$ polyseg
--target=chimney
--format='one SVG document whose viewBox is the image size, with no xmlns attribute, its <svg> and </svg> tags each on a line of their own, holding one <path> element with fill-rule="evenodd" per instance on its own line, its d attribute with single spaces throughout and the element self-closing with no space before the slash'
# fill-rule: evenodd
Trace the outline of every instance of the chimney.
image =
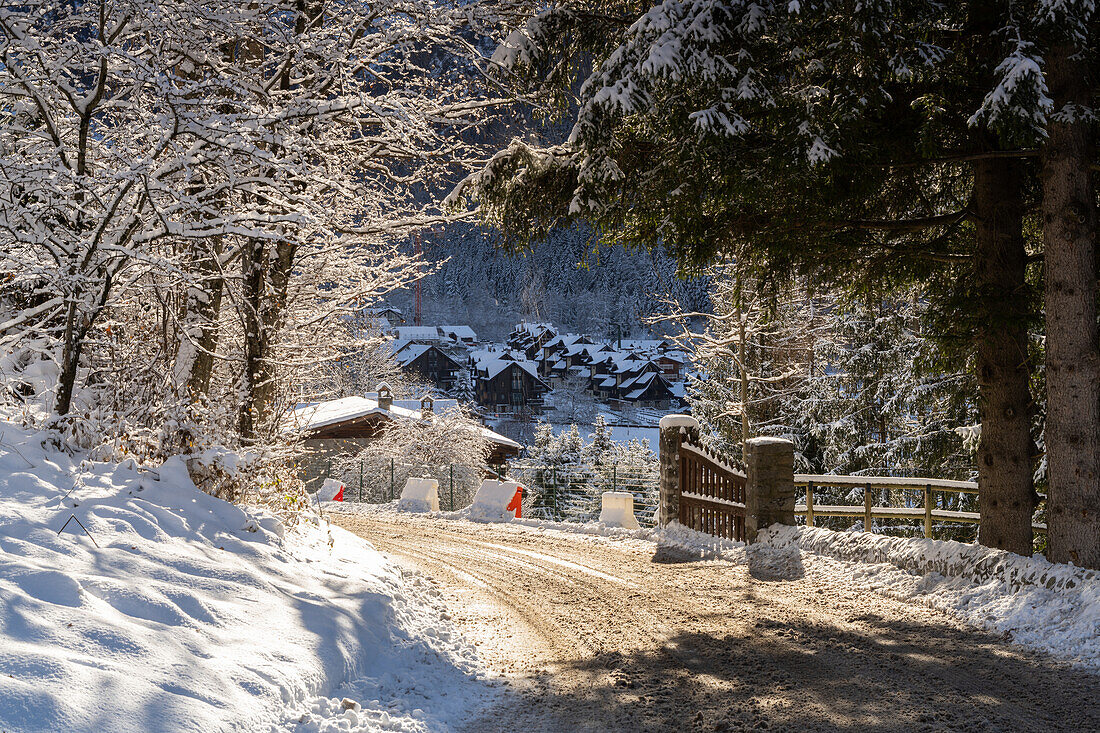
<svg viewBox="0 0 1100 733">
<path fill-rule="evenodd" d="M 383 382 L 377 386 L 377 401 L 380 408 L 388 411 L 392 408 L 393 398 L 392 390 L 387 383 Z"/>
<path fill-rule="evenodd" d="M 433 414 L 433 400 L 430 395 L 425 395 L 421 401 L 421 417 L 430 419 L 429 416 Z"/>
</svg>

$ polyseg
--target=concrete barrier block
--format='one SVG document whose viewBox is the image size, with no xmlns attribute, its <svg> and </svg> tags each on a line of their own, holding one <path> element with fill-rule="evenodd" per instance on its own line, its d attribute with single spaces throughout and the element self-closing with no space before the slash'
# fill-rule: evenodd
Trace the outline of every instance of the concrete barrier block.
<svg viewBox="0 0 1100 733">
<path fill-rule="evenodd" d="M 411 477 L 407 480 L 400 497 L 399 508 L 404 511 L 421 512 L 439 512 L 438 485 L 438 480 L 429 478 L 417 478 Z"/>
<path fill-rule="evenodd" d="M 599 521 L 609 526 L 631 529 L 639 529 L 640 527 L 635 515 L 633 505 L 634 499 L 633 495 L 627 492 L 603 492 L 602 497 L 602 503 Z"/>
</svg>

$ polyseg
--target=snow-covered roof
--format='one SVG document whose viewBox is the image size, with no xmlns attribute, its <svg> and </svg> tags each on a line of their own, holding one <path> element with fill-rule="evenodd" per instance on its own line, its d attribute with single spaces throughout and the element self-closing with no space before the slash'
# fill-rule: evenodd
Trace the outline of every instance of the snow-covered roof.
<svg viewBox="0 0 1100 733">
<path fill-rule="evenodd" d="M 407 366 L 417 359 L 427 351 L 433 347 L 427 344 L 422 344 L 408 343 L 400 351 L 396 353 L 398 363 L 402 366 Z"/>
<path fill-rule="evenodd" d="M 551 323 L 532 323 L 524 322 L 516 325 L 515 333 L 521 333 L 536 337 L 547 331 L 555 332 Z"/>
<path fill-rule="evenodd" d="M 438 328 L 434 326 L 401 326 L 393 329 L 398 339 L 410 341 L 436 341 L 442 338 Z"/>
<path fill-rule="evenodd" d="M 567 347 L 564 352 L 566 356 L 573 356 L 584 353 L 590 357 L 601 352 L 604 347 L 600 345 L 577 343 Z"/>
<path fill-rule="evenodd" d="M 296 406 L 284 423 L 284 429 L 303 432 L 313 431 L 324 427 L 361 418 L 373 413 L 382 411 L 377 401 L 360 396 L 351 396 L 322 402 L 307 403 Z"/>
<path fill-rule="evenodd" d="M 475 332 L 470 326 L 462 325 L 444 325 L 438 327 L 443 334 L 456 340 L 469 341 L 476 341 L 477 337 Z"/>
<path fill-rule="evenodd" d="M 659 378 L 658 374 L 654 372 L 646 372 L 623 382 L 619 387 L 624 390 L 635 390 L 639 389 L 643 391 L 650 386 L 653 381 Z"/>
<path fill-rule="evenodd" d="M 627 352 L 617 352 L 611 362 L 612 369 L 616 372 L 633 372 L 645 367 L 650 362 L 634 353 Z"/>
<path fill-rule="evenodd" d="M 669 341 L 662 339 L 623 339 L 620 341 L 616 341 L 616 346 L 621 349 L 642 350 L 653 350 L 669 346 Z"/>
<path fill-rule="evenodd" d="M 621 389 L 626 390 L 635 388 L 639 385 L 639 381 L 641 377 L 636 376 L 629 379 L 625 380 L 619 385 Z"/>
<path fill-rule="evenodd" d="M 568 333 L 566 334 L 562 334 L 551 339 L 544 345 L 544 348 L 551 348 L 559 346 L 568 346 L 572 345 L 582 338 L 580 334 Z"/>
<path fill-rule="evenodd" d="M 486 360 L 478 364 L 478 368 L 485 371 L 485 375 L 488 379 L 492 379 L 510 366 L 517 366 L 529 374 L 534 378 L 541 381 L 541 378 L 534 363 L 529 361 L 500 358 L 493 360 Z"/>
<path fill-rule="evenodd" d="M 307 433 L 342 423 L 360 419 L 369 415 L 379 415 L 387 419 L 423 420 L 420 400 L 395 400 L 388 410 L 380 407 L 375 393 L 369 393 L 370 396 L 353 396 L 315 403 L 298 405 L 283 424 L 286 431 Z M 496 444 L 521 449 L 521 444 L 480 425 L 477 432 L 485 438 Z M 433 412 L 440 413 L 458 407 L 457 399 L 433 399 Z"/>
</svg>

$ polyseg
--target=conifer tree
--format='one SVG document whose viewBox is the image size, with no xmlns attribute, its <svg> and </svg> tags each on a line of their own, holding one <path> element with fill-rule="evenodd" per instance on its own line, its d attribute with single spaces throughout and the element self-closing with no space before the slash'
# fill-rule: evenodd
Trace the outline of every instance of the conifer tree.
<svg viewBox="0 0 1100 733">
<path fill-rule="evenodd" d="M 1027 332 L 1031 311 L 1025 273 L 1029 256 L 1022 233 L 1027 207 L 1028 154 L 977 115 L 1011 40 L 999 32 L 1013 21 L 1010 10 L 997 2 L 975 2 L 946 7 L 937 3 L 751 3 L 740 0 L 702 0 L 690 3 L 664 2 L 582 50 L 585 34 L 573 32 L 593 10 L 587 5 L 567 4 L 541 13 L 499 53 L 500 61 L 530 80 L 561 59 L 596 53 L 595 69 L 582 86 L 576 123 L 566 144 L 539 150 L 517 140 L 467 183 L 489 218 L 507 229 L 537 235 L 576 217 L 596 221 L 608 238 L 638 246 L 667 245 L 686 263 L 704 263 L 720 251 L 754 263 L 766 274 L 802 269 L 833 281 L 950 282 L 952 287 L 940 306 L 956 308 L 954 321 L 974 349 L 983 423 L 977 472 L 982 491 L 982 543 L 1030 555 L 1034 494 Z M 619 19 L 630 12 L 621 6 L 605 16 Z"/>
<path fill-rule="evenodd" d="M 593 465 L 601 465 L 615 462 L 614 445 L 611 432 L 602 413 L 594 419 L 592 432 L 589 436 L 589 441 L 584 450 L 584 460 Z"/>
</svg>

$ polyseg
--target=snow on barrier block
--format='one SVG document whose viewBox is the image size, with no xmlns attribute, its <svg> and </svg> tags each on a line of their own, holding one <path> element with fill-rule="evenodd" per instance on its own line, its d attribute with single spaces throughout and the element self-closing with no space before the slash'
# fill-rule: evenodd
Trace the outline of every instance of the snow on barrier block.
<svg viewBox="0 0 1100 733">
<path fill-rule="evenodd" d="M 324 501 L 343 501 L 343 495 L 344 487 L 343 483 L 336 479 L 328 478 L 324 482 L 317 494 L 319 500 Z"/>
<path fill-rule="evenodd" d="M 412 512 L 439 512 L 438 485 L 438 480 L 429 478 L 419 478 L 409 477 L 402 491 L 398 506 L 400 510 Z"/>
<path fill-rule="evenodd" d="M 634 496 L 628 492 L 603 492 L 601 512 L 599 518 L 599 522 L 609 526 L 630 529 L 639 529 L 640 527 L 633 510 Z"/>
<path fill-rule="evenodd" d="M 509 508 L 519 488 L 518 482 L 487 479 L 481 483 L 469 511 L 469 519 L 489 521 L 509 520 L 515 517 Z"/>
</svg>

